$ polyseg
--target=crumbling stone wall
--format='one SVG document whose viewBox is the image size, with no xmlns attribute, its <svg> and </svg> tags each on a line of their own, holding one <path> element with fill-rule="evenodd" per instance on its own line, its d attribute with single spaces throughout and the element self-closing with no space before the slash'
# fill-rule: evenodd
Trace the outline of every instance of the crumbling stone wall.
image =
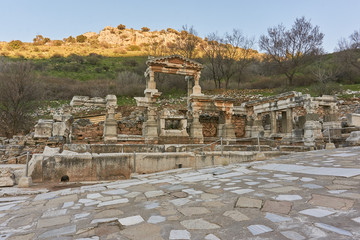
<svg viewBox="0 0 360 240">
<path fill-rule="evenodd" d="M 119 134 L 130 135 L 142 135 L 142 128 L 143 122 L 139 121 L 133 122 L 135 121 L 118 121 L 118 132 Z"/>
<path fill-rule="evenodd" d="M 78 141 L 97 142 L 102 141 L 103 133 L 103 122 L 97 123 L 93 123 L 87 119 L 79 119 L 73 124 L 72 133 L 72 137 L 73 141 Z"/>
<path fill-rule="evenodd" d="M 235 134 L 236 138 L 245 137 L 245 131 L 246 121 L 246 117 L 241 115 L 233 115 L 232 118 L 232 122 L 235 128 Z"/>
</svg>

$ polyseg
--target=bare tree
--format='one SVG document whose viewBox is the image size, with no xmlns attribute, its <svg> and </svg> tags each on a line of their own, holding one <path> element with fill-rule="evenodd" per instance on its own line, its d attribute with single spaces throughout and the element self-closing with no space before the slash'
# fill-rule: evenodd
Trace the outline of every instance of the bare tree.
<svg viewBox="0 0 360 240">
<path fill-rule="evenodd" d="M 26 62 L 0 62 L 0 121 L 2 133 L 9 137 L 17 133 L 27 131 L 30 123 L 31 123 L 31 118 L 30 114 L 37 105 L 36 99 L 38 99 L 40 94 L 39 87 L 32 74 L 32 68 L 30 64 Z"/>
<path fill-rule="evenodd" d="M 296 19 L 294 24 L 290 30 L 286 30 L 282 24 L 268 29 L 268 35 L 263 35 L 260 37 L 259 44 L 260 49 L 265 51 L 270 60 L 277 63 L 281 71 L 287 78 L 290 85 L 292 85 L 295 74 L 301 65 L 304 64 L 309 57 L 321 53 L 322 49 L 321 45 L 324 35 L 320 31 L 318 26 L 313 27 L 311 23 L 303 17 Z"/>
<path fill-rule="evenodd" d="M 359 31 L 355 31 L 349 36 L 349 40 L 343 39 L 339 40 L 338 46 L 336 50 L 337 51 L 339 52 L 338 55 L 340 62 L 344 63 L 356 68 L 356 69 L 360 70 L 360 60 L 359 62 L 360 54 L 360 29 Z"/>
<path fill-rule="evenodd" d="M 198 46 L 200 42 L 200 38 L 197 36 L 198 34 L 196 30 L 195 30 L 193 26 L 189 27 L 185 24 L 180 32 L 174 43 L 169 46 L 170 48 L 170 52 L 173 54 L 178 54 L 187 58 L 191 59 L 195 57 L 196 57 L 197 51 Z"/>
<path fill-rule="evenodd" d="M 208 35 L 206 44 L 202 44 L 202 49 L 209 63 L 207 66 L 210 68 L 211 76 L 214 81 L 216 88 L 221 88 L 221 80 L 225 81 L 225 88 L 228 89 L 230 81 L 234 78 L 235 74 L 238 74 L 238 82 L 240 81 L 241 75 L 245 69 L 251 61 L 252 55 L 253 50 L 251 48 L 254 42 L 254 39 L 245 37 L 240 30 L 234 29 L 232 34 L 226 33 L 224 37 L 220 37 L 214 33 Z"/>
</svg>

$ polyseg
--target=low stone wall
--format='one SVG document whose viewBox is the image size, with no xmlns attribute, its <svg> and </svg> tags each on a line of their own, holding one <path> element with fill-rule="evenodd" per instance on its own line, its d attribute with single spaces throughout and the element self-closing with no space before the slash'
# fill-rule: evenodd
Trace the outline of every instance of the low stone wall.
<svg viewBox="0 0 360 240">
<path fill-rule="evenodd" d="M 199 168 L 216 165 L 224 165 L 242 162 L 252 161 L 256 160 L 256 152 L 224 152 L 223 155 L 219 152 L 206 152 L 202 154 L 197 154 L 190 152 L 154 153 L 103 153 L 99 154 L 95 153 L 78 153 L 65 150 L 61 153 L 51 153 L 47 150 L 47 154 L 35 154 L 31 160 L 29 166 L 29 174 L 31 175 L 33 182 L 59 182 L 63 176 L 68 176 L 71 181 L 109 180 L 126 179 L 130 177 L 131 173 L 137 173 L 142 174 L 147 173 L 151 173 L 173 169 L 181 167 L 188 168 Z M 59 150 L 55 148 L 55 152 Z"/>
</svg>

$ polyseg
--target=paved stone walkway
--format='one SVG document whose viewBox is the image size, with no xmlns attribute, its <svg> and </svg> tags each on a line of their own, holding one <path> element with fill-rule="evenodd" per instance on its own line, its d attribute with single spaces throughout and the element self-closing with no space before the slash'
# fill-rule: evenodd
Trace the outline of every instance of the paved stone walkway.
<svg viewBox="0 0 360 240">
<path fill-rule="evenodd" d="M 195 170 L 189 169 L 180 169 L 156 174 L 138 175 L 132 180 L 101 183 L 30 195 L 4 196 L 0 199 L 0 239 L 170 239 L 204 239 L 208 240 L 223 239 L 290 239 L 294 240 L 309 239 L 360 239 L 360 147 L 300 153 L 260 162 L 256 162 Z M 19 189 L 9 188 L 0 190 L 0 195 L 19 193 Z"/>
</svg>

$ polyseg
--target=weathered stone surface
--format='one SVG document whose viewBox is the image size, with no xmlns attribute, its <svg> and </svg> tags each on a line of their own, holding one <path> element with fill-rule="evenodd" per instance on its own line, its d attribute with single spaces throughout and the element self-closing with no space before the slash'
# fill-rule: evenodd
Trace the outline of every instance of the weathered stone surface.
<svg viewBox="0 0 360 240">
<path fill-rule="evenodd" d="M 35 131 L 34 138 L 48 138 L 52 136 L 53 120 L 49 120 L 39 119 L 38 123 L 35 126 Z"/>
<path fill-rule="evenodd" d="M 181 239 L 186 240 L 191 238 L 191 233 L 186 230 L 171 230 L 169 238 L 169 240 L 177 240 Z"/>
<path fill-rule="evenodd" d="M 354 203 L 354 200 L 343 198 L 328 196 L 324 195 L 312 194 L 312 198 L 308 203 L 312 205 L 327 207 L 339 210 L 349 210 L 353 207 Z"/>
<path fill-rule="evenodd" d="M 292 202 L 286 201 L 278 201 L 266 200 L 262 209 L 262 211 L 269 212 L 279 213 L 284 214 L 288 214 L 291 210 L 292 206 Z"/>
<path fill-rule="evenodd" d="M 245 197 L 239 197 L 236 203 L 235 207 L 244 208 L 261 208 L 262 204 L 262 200 L 256 199 Z"/>
<path fill-rule="evenodd" d="M 39 239 L 46 238 L 53 238 L 58 237 L 64 235 L 68 235 L 72 234 L 76 232 L 76 225 L 70 225 L 72 226 L 68 226 L 52 230 L 42 233 L 39 237 Z"/>
<path fill-rule="evenodd" d="M 59 217 L 49 218 L 43 219 L 39 219 L 38 221 L 37 228 L 44 228 L 59 225 L 65 224 L 70 222 L 70 216 L 61 216 Z"/>
<path fill-rule="evenodd" d="M 273 188 L 267 189 L 265 190 L 277 193 L 286 193 L 288 192 L 300 190 L 299 188 L 291 186 L 287 186 L 285 187 Z"/>
<path fill-rule="evenodd" d="M 221 227 L 217 224 L 211 223 L 201 218 L 199 219 L 185 220 L 180 222 L 185 228 L 190 229 L 196 229 L 200 230 L 211 229 L 216 229 Z"/>
<path fill-rule="evenodd" d="M 121 234 L 129 239 L 138 240 L 142 240 L 146 239 L 153 240 L 163 240 L 162 236 L 161 235 L 161 227 L 153 224 L 144 223 L 133 227 L 131 228 L 127 228 L 121 231 Z"/>
<path fill-rule="evenodd" d="M 182 208 L 177 211 L 180 211 L 183 215 L 187 216 L 198 215 L 210 213 L 208 212 L 210 211 L 203 207 L 184 207 L 186 208 Z"/>
<path fill-rule="evenodd" d="M 189 195 L 185 192 L 181 192 L 183 191 L 179 192 L 175 192 L 171 193 L 172 196 L 178 198 L 185 198 Z"/>
<path fill-rule="evenodd" d="M 231 218 L 235 221 L 242 221 L 249 220 L 249 218 L 247 216 L 236 210 L 229 210 L 231 211 L 226 211 L 223 215 Z"/>
<path fill-rule="evenodd" d="M 0 187 L 4 187 L 13 186 L 15 183 L 15 179 L 13 171 L 11 168 L 0 168 Z"/>
<path fill-rule="evenodd" d="M 66 123 L 64 122 L 55 122 L 53 123 L 52 136 L 65 136 L 66 127 Z"/>
</svg>

